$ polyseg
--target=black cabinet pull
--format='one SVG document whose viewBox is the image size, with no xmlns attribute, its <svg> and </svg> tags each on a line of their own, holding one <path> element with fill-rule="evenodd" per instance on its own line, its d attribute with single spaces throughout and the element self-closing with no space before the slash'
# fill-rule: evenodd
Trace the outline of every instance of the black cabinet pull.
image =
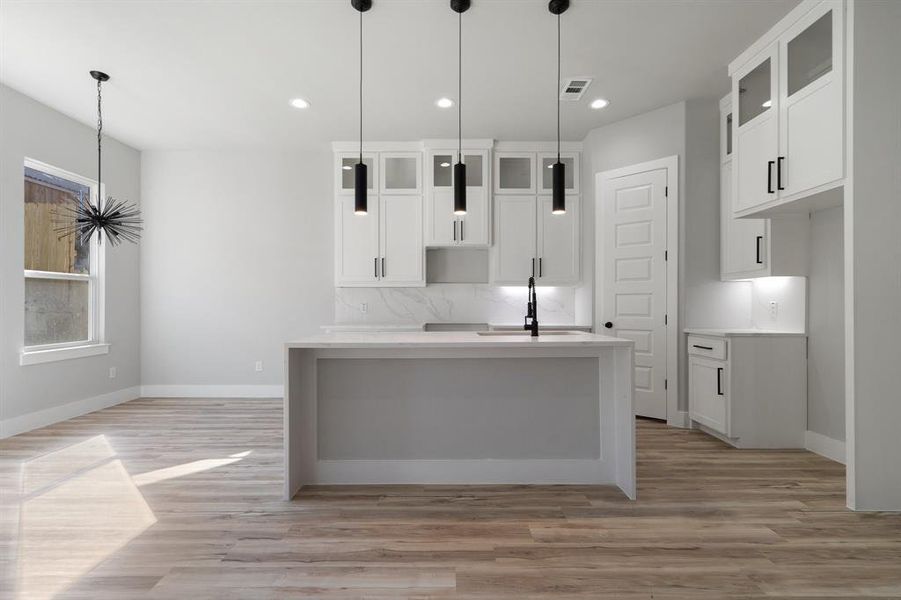
<svg viewBox="0 0 901 600">
<path fill-rule="evenodd" d="M 460 223 L 460 237 L 461 241 L 465 241 L 464 226 L 464 222 L 461 218 Z"/>
<path fill-rule="evenodd" d="M 381 260 L 381 274 L 383 278 L 386 276 L 386 259 L 383 257 Z"/>
<path fill-rule="evenodd" d="M 609 321 L 608 321 L 604 323 L 604 327 L 609 329 L 613 328 L 613 323 Z"/>
<path fill-rule="evenodd" d="M 777 173 L 777 190 L 784 190 L 782 179 L 782 168 L 785 157 L 783 156 L 778 156 Z"/>
<path fill-rule="evenodd" d="M 721 396 L 724 395 L 722 388 L 722 378 L 723 368 L 717 368 L 717 395 Z"/>
<path fill-rule="evenodd" d="M 538 269 L 539 277 L 543 277 L 543 258 L 539 256 L 538 263 Z"/>
<path fill-rule="evenodd" d="M 457 222 L 455 219 L 452 225 L 453 225 L 453 240 L 456 241 L 457 239 Z"/>
<path fill-rule="evenodd" d="M 535 275 L 535 258 L 533 258 L 531 259 L 532 271 L 532 277 L 536 276 Z"/>
<path fill-rule="evenodd" d="M 761 257 L 761 242 L 764 236 L 756 236 L 756 264 L 763 264 Z"/>
<path fill-rule="evenodd" d="M 696 348 L 712 351 L 713 349 L 713 347 L 705 346 L 694 344 L 693 343 L 693 347 Z"/>
<path fill-rule="evenodd" d="M 374 277 L 378 278 L 378 259 L 376 256 L 374 259 Z"/>
<path fill-rule="evenodd" d="M 768 161 L 767 166 L 768 173 L 767 180 L 768 181 L 767 186 L 767 191 L 771 194 L 775 193 L 775 191 L 772 187 L 773 181 L 772 183 L 773 167 L 775 165 L 775 161 Z"/>
</svg>

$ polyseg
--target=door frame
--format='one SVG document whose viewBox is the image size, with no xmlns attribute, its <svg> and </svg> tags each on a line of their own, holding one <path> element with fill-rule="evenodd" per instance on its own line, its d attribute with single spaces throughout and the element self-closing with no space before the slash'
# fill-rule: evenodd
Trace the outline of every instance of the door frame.
<svg viewBox="0 0 901 600">
<path fill-rule="evenodd" d="M 679 190 L 679 159 L 678 154 L 662 158 L 596 173 L 595 178 L 595 274 L 594 297 L 594 331 L 600 333 L 603 296 L 599 288 L 604 280 L 604 199 L 601 194 L 605 183 L 610 180 L 654 170 L 665 169 L 667 173 L 667 207 L 666 313 L 668 317 L 666 327 L 666 387 L 667 425 L 685 428 L 688 424 L 687 411 L 679 411 L 680 378 L 679 373 L 679 324 L 682 320 L 679 311 L 679 248 L 681 241 L 678 235 L 680 213 Z"/>
</svg>

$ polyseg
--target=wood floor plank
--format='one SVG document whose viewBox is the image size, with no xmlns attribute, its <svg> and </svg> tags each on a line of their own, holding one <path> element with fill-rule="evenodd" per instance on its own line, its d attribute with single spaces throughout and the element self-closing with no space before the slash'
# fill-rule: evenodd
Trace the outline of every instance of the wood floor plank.
<svg viewBox="0 0 901 600">
<path fill-rule="evenodd" d="M 615 488 L 594 486 L 311 486 L 292 502 L 281 501 L 283 459 L 280 400 L 140 399 L 0 442 L 0 594 L 3 598 L 92 600 L 153 599 L 415 598 L 491 600 L 585 599 L 758 600 L 837 598 L 901 598 L 901 515 L 852 513 L 844 507 L 844 467 L 805 451 L 737 450 L 696 431 L 675 430 L 643 419 L 638 423 L 638 502 L 630 502 Z"/>
</svg>

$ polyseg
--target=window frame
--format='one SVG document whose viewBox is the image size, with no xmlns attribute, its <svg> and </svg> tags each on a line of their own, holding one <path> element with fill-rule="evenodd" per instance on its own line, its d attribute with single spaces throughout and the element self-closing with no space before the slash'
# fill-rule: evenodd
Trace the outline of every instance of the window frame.
<svg viewBox="0 0 901 600">
<path fill-rule="evenodd" d="M 23 283 L 29 279 L 63 281 L 84 281 L 88 283 L 88 338 L 84 340 L 25 346 L 25 301 L 23 288 L 22 309 L 22 348 L 20 358 L 20 365 L 34 364 L 108 353 L 109 345 L 106 341 L 104 299 L 105 295 L 104 290 L 106 267 L 105 245 L 98 242 L 99 235 L 93 235 L 90 241 L 89 274 L 67 273 L 23 269 Z M 40 161 L 26 157 L 23 166 L 23 206 L 25 201 L 24 194 L 24 168 L 29 168 L 83 185 L 90 189 L 90 200 L 96 204 L 98 196 L 98 185 L 97 181 Z M 105 195 L 105 184 L 99 183 L 99 193 Z"/>
</svg>

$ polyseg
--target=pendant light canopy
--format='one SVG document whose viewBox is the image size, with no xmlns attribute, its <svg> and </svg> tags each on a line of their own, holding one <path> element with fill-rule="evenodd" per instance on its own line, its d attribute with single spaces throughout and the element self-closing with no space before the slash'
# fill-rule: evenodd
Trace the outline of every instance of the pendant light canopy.
<svg viewBox="0 0 901 600">
<path fill-rule="evenodd" d="M 126 201 L 120 201 L 108 195 L 104 202 L 102 195 L 102 132 L 103 126 L 101 85 L 110 79 L 109 75 L 100 71 L 90 71 L 90 75 L 97 83 L 97 202 L 96 207 L 90 199 L 79 202 L 73 206 L 67 206 L 55 215 L 55 222 L 60 226 L 54 229 L 61 238 L 77 235 L 81 243 L 87 243 L 96 232 L 98 244 L 105 238 L 115 247 L 124 240 L 133 243 L 138 243 L 142 229 L 142 221 L 139 207 Z"/>
<path fill-rule="evenodd" d="M 462 13 L 470 8 L 470 0 L 450 0 L 450 6 L 458 15 L 458 95 L 457 99 L 458 119 L 458 160 L 453 169 L 454 205 L 454 215 L 465 215 L 467 211 L 466 186 L 466 167 L 463 161 L 462 148 L 462 119 L 461 115 L 462 105 Z"/>
<path fill-rule="evenodd" d="M 566 213 L 565 200 L 565 166 L 560 159 L 560 109 L 561 75 L 561 30 L 560 15 L 569 8 L 569 0 L 550 0 L 548 7 L 549 11 L 557 17 L 557 80 L 556 85 L 557 107 L 557 160 L 552 166 L 552 214 L 562 214 Z"/>
<path fill-rule="evenodd" d="M 359 25 L 360 76 L 359 83 L 359 127 L 360 135 L 359 162 L 354 166 L 355 176 L 355 197 L 354 212 L 358 215 L 368 215 L 368 169 L 364 162 L 362 149 L 363 141 L 363 13 L 369 10 L 372 6 L 372 0 L 351 0 L 352 7 L 358 11 L 360 16 Z"/>
</svg>

